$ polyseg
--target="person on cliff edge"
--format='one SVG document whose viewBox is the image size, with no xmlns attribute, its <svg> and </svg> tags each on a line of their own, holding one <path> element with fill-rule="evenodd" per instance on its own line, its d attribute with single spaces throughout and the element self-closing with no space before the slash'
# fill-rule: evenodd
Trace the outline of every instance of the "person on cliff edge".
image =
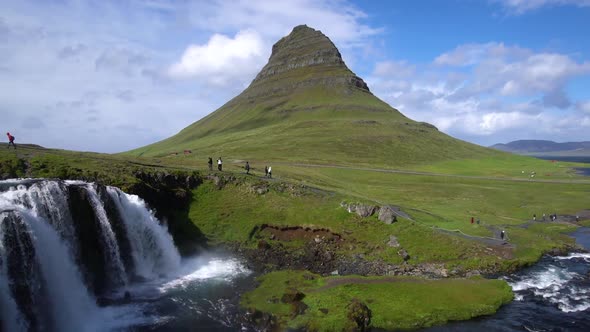
<svg viewBox="0 0 590 332">
<path fill-rule="evenodd" d="M 212 171 L 212 168 L 213 162 L 211 157 L 209 157 L 208 160 L 208 165 L 209 171 Z"/>
<path fill-rule="evenodd" d="M 8 132 L 7 131 L 7 135 L 9 143 L 8 142 L 7 148 L 10 148 L 11 143 L 15 150 L 16 148 L 16 146 L 14 142 L 15 138 L 15 137 Z"/>
<path fill-rule="evenodd" d="M 218 169 L 220 171 L 222 171 L 222 160 L 220 156 L 218 160 L 217 159 Z"/>
<path fill-rule="evenodd" d="M 246 161 L 245 170 L 246 170 L 246 174 L 249 174 L 250 169 L 250 165 L 249 165 L 248 161 Z"/>
</svg>

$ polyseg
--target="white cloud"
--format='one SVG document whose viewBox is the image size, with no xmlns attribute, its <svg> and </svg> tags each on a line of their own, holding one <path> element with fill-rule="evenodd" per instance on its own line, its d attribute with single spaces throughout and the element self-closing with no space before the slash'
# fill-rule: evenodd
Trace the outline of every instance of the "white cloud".
<svg viewBox="0 0 590 332">
<path fill-rule="evenodd" d="M 565 92 L 565 84 L 574 77 L 590 73 L 590 62 L 577 62 L 567 55 L 555 53 L 535 53 L 531 50 L 515 46 L 507 46 L 501 43 L 488 43 L 463 45 L 439 56 L 434 60 L 434 64 L 441 66 L 458 67 L 468 66 L 471 70 L 472 75 L 469 82 L 462 90 L 456 93 L 470 95 L 488 93 L 494 93 L 507 96 L 533 96 L 540 93 L 544 95 L 543 102 L 551 106 L 568 107 L 570 103 Z"/>
<path fill-rule="evenodd" d="M 590 114 L 590 100 L 586 100 L 588 101 L 582 101 L 578 103 L 577 104 L 576 106 L 578 110 L 585 113 Z"/>
<path fill-rule="evenodd" d="M 251 76 L 260 70 L 265 63 L 269 49 L 262 40 L 259 34 L 252 30 L 245 30 L 237 33 L 234 38 L 218 34 L 213 35 L 205 45 L 190 45 L 183 54 L 179 62 L 172 65 L 168 71 L 171 76 L 179 78 L 201 77 L 213 84 L 227 84 L 233 79 Z"/>
<path fill-rule="evenodd" d="M 571 132 L 579 133 L 578 139 L 582 139 L 581 133 L 587 133 L 590 128 L 590 103 L 572 101 L 566 92 L 568 83 L 578 76 L 590 75 L 590 63 L 576 60 L 565 54 L 539 52 L 516 46 L 509 46 L 499 43 L 463 45 L 438 56 L 429 64 L 417 65 L 404 61 L 391 61 L 376 64 L 372 76 L 368 78 L 372 91 L 411 118 L 432 123 L 441 130 L 455 136 L 469 139 L 483 144 L 501 141 L 498 137 L 525 138 L 543 138 L 571 140 Z"/>
<path fill-rule="evenodd" d="M 197 1 L 133 0 L 126 2 L 108 0 L 91 2 L 75 0 L 54 1 L 0 0 L 0 115 L 3 127 L 15 133 L 20 142 L 30 142 L 52 147 L 107 152 L 116 152 L 142 146 L 173 135 L 184 127 L 206 115 L 243 90 L 267 60 L 273 43 L 291 31 L 295 25 L 304 24 L 323 31 L 341 47 L 344 58 L 355 58 L 354 51 L 361 50 L 370 37 L 382 31 L 361 23 L 367 16 L 344 0 L 226 1 Z"/>
<path fill-rule="evenodd" d="M 544 7 L 565 6 L 567 5 L 581 7 L 586 7 L 590 6 L 590 0 L 494 0 L 492 1 L 497 2 L 504 6 L 510 12 L 516 14 L 522 14 L 526 12 L 538 9 Z"/>
</svg>

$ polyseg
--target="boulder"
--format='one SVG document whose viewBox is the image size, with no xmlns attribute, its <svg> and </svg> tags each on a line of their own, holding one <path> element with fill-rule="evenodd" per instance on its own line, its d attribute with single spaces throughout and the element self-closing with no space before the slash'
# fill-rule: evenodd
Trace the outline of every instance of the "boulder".
<svg viewBox="0 0 590 332">
<path fill-rule="evenodd" d="M 353 324 L 353 331 L 360 331 L 362 332 L 370 330 L 369 326 L 371 321 L 372 313 L 370 309 L 364 303 L 357 299 L 353 299 L 351 303 L 347 307 L 347 317 Z"/>
<path fill-rule="evenodd" d="M 378 219 L 386 224 L 391 224 L 396 221 L 397 221 L 397 217 L 395 212 L 393 208 L 390 206 L 384 206 L 379 209 Z"/>
<path fill-rule="evenodd" d="M 356 214 L 363 218 L 371 216 L 375 213 L 376 207 L 372 205 L 368 205 L 360 204 L 356 206 Z"/>
<path fill-rule="evenodd" d="M 402 248 L 402 249 L 399 250 L 398 253 L 403 259 L 404 261 L 408 261 L 410 258 L 410 256 L 406 250 Z"/>
<path fill-rule="evenodd" d="M 390 247 L 400 247 L 400 245 L 398 241 L 396 236 L 392 235 L 391 235 L 387 244 Z"/>
</svg>

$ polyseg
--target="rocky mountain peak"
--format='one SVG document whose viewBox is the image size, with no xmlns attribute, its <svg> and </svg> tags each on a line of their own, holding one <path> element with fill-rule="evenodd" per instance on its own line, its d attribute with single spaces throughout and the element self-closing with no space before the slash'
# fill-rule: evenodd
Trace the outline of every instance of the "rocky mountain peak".
<svg viewBox="0 0 590 332">
<path fill-rule="evenodd" d="M 369 93 L 369 89 L 364 81 L 349 70 L 343 60 L 339 51 L 331 40 L 325 35 L 321 31 L 311 28 L 306 25 L 299 25 L 294 28 L 291 33 L 281 39 L 273 45 L 272 52 L 268 62 L 252 82 L 252 86 L 264 83 L 267 79 L 279 77 L 283 74 L 287 74 L 292 71 L 299 69 L 306 68 L 313 70 L 317 73 L 321 71 L 340 70 L 334 77 L 333 83 L 344 83 L 365 90 Z M 342 75 L 343 72 L 347 74 Z"/>
</svg>

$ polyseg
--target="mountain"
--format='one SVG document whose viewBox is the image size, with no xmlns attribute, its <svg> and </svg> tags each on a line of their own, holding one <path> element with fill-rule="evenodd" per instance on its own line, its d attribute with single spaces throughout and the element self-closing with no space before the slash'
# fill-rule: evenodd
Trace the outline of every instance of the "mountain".
<svg viewBox="0 0 590 332">
<path fill-rule="evenodd" d="M 548 155 L 577 156 L 590 156 L 590 142 L 586 141 L 582 142 L 569 142 L 559 143 L 547 140 L 518 140 L 503 144 L 494 144 L 491 148 L 511 153 L 535 155 Z"/>
<path fill-rule="evenodd" d="M 479 146 L 458 140 L 438 131 L 436 127 L 427 123 L 413 121 L 372 94 L 367 84 L 347 67 L 335 45 L 320 31 L 302 25 L 294 28 L 288 36 L 282 38 L 274 45 L 268 62 L 248 87 L 240 94 L 212 113 L 165 140 L 127 152 L 136 156 L 173 156 L 177 152 L 189 149 L 193 151 L 192 157 L 201 158 L 223 156 L 234 160 L 295 161 L 301 162 L 394 165 L 418 164 L 441 160 L 493 155 L 500 153 Z"/>
</svg>

